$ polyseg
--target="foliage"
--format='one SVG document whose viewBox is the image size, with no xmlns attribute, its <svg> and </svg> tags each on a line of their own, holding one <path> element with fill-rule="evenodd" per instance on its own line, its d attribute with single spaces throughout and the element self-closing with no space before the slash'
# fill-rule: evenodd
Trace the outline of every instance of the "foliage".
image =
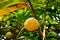
<svg viewBox="0 0 60 40">
<path fill-rule="evenodd" d="M 39 1 L 33 0 L 31 0 L 31 2 L 36 12 L 37 18 L 38 19 L 41 26 L 40 26 L 42 31 L 43 31 L 44 19 L 45 10 L 46 12 L 46 27 L 47 25 L 46 30 L 46 40 L 60 40 L 60 35 L 58 35 L 60 32 L 60 4 L 59 6 L 60 2 L 59 0 L 49 0 L 49 1 L 47 9 L 46 8 L 46 7 L 48 0 L 43 0 L 45 1 L 41 0 L 37 0 Z M 18 9 L 15 11 L 9 13 L 5 15 L 1 18 L 0 19 L 0 28 L 5 28 L 1 30 L 0 31 L 0 35 L 4 35 L 9 31 L 11 31 L 14 35 L 12 39 L 15 39 L 17 35 L 16 29 L 21 30 L 21 29 L 24 25 L 25 20 L 30 17 L 34 17 L 34 15 L 30 8 L 27 8 L 25 11 L 25 8 L 21 8 L 19 9 Z M 18 39 L 21 40 L 25 39 L 24 40 L 26 39 L 27 40 L 42 40 L 40 35 L 38 31 L 37 30 L 30 32 L 32 31 L 27 31 L 25 28 L 21 33 Z M 22 2 L 18 0 L 17 1 L 15 0 L 11 0 L 5 1 L 6 0 L 0 2 L 0 9 L 4 9 L 3 8 L 11 5 L 16 4 L 19 2 Z M 10 29 L 8 29 L 4 27 L 9 27 L 7 28 L 13 27 Z M 23 1 L 28 4 L 28 2 L 24 0 Z M 16 3 L 15 4 L 15 2 L 16 2 Z M 13 33 L 13 31 L 14 31 L 14 32 Z M 1 36 L 1 38 L 2 38 L 2 37 Z"/>
</svg>

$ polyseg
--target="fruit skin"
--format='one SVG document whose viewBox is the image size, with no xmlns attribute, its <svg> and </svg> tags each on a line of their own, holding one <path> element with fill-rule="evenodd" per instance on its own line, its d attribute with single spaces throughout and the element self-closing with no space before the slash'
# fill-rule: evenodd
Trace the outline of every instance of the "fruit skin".
<svg viewBox="0 0 60 40">
<path fill-rule="evenodd" d="M 30 18 L 28 18 L 24 23 L 24 28 L 29 31 L 33 31 L 37 29 L 38 29 L 39 25 L 39 24 L 38 20 L 32 17 Z"/>
<path fill-rule="evenodd" d="M 12 38 L 13 34 L 11 32 L 7 32 L 5 36 L 7 37 L 5 38 L 10 38 L 8 39 Z"/>
</svg>

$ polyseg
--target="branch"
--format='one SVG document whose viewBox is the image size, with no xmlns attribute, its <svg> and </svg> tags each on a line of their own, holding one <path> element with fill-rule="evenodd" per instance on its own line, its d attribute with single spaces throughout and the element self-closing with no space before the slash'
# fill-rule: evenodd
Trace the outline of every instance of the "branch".
<svg viewBox="0 0 60 40">
<path fill-rule="evenodd" d="M 0 28 L 0 30 L 9 29 L 14 28 L 12 27 L 11 27 L 7 26 L 9 27 L 4 27 Z"/>
<path fill-rule="evenodd" d="M 28 1 L 32 11 L 34 14 L 34 16 L 37 20 L 37 16 L 35 11 L 30 1 L 31 0 L 26 0 Z"/>
<path fill-rule="evenodd" d="M 44 16 L 44 24 L 43 35 L 43 39 L 41 40 L 45 40 L 45 34 L 46 28 L 45 30 L 46 26 L 46 14 L 47 10 L 46 11 L 45 9 Z M 48 6 L 49 0 L 45 0 L 48 1 L 46 4 L 46 10 L 48 8 Z"/>
<path fill-rule="evenodd" d="M 16 40 L 18 40 L 19 35 L 20 35 L 24 28 L 24 26 L 20 31 L 16 37 Z"/>
<path fill-rule="evenodd" d="M 40 25 L 39 24 L 38 30 L 41 35 L 41 38 L 43 38 L 43 33 L 42 33 Z"/>
<path fill-rule="evenodd" d="M 37 20 L 37 16 L 35 11 L 30 1 L 31 0 L 26 0 L 29 2 L 32 12 L 33 10 L 34 16 Z M 41 39 L 43 36 L 43 34 L 41 30 L 40 25 L 39 26 L 38 30 L 41 35 Z"/>
</svg>

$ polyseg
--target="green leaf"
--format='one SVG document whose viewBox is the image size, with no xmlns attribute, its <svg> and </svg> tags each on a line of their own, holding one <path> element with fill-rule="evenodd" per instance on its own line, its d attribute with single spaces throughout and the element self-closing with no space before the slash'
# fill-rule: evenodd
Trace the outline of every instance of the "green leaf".
<svg viewBox="0 0 60 40">
<path fill-rule="evenodd" d="M 38 40 L 38 38 L 33 38 L 33 40 Z"/>
</svg>

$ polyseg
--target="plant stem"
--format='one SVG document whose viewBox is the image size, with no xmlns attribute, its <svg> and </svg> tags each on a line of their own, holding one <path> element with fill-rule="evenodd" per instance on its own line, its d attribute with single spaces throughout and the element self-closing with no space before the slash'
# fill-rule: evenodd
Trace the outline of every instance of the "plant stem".
<svg viewBox="0 0 60 40">
<path fill-rule="evenodd" d="M 28 1 L 32 11 L 34 14 L 34 16 L 37 20 L 37 16 L 35 11 L 30 1 L 31 0 L 26 0 Z"/>
<path fill-rule="evenodd" d="M 24 26 L 20 31 L 16 37 L 16 40 L 18 40 L 19 35 L 20 35 L 24 28 Z"/>
<path fill-rule="evenodd" d="M 46 25 L 46 10 L 44 13 L 44 24 L 43 35 L 43 39 L 41 40 L 45 40 L 45 33 L 46 29 L 45 31 Z"/>
<path fill-rule="evenodd" d="M 35 19 L 36 18 L 37 19 L 36 11 L 34 9 L 30 1 L 31 0 L 26 0 L 28 1 L 32 11 L 33 11 Z M 41 35 L 41 38 L 43 38 L 43 34 L 41 30 L 40 25 L 39 26 L 38 30 Z"/>
<path fill-rule="evenodd" d="M 43 38 L 43 33 L 42 33 L 40 25 L 39 24 L 38 30 L 40 34 L 41 38 Z"/>
<path fill-rule="evenodd" d="M 45 40 L 45 34 L 46 28 L 45 30 L 46 26 L 46 14 L 48 6 L 49 0 L 45 0 L 47 1 L 46 6 L 46 10 L 44 12 L 44 24 L 43 35 L 43 39 L 41 40 Z"/>
</svg>

